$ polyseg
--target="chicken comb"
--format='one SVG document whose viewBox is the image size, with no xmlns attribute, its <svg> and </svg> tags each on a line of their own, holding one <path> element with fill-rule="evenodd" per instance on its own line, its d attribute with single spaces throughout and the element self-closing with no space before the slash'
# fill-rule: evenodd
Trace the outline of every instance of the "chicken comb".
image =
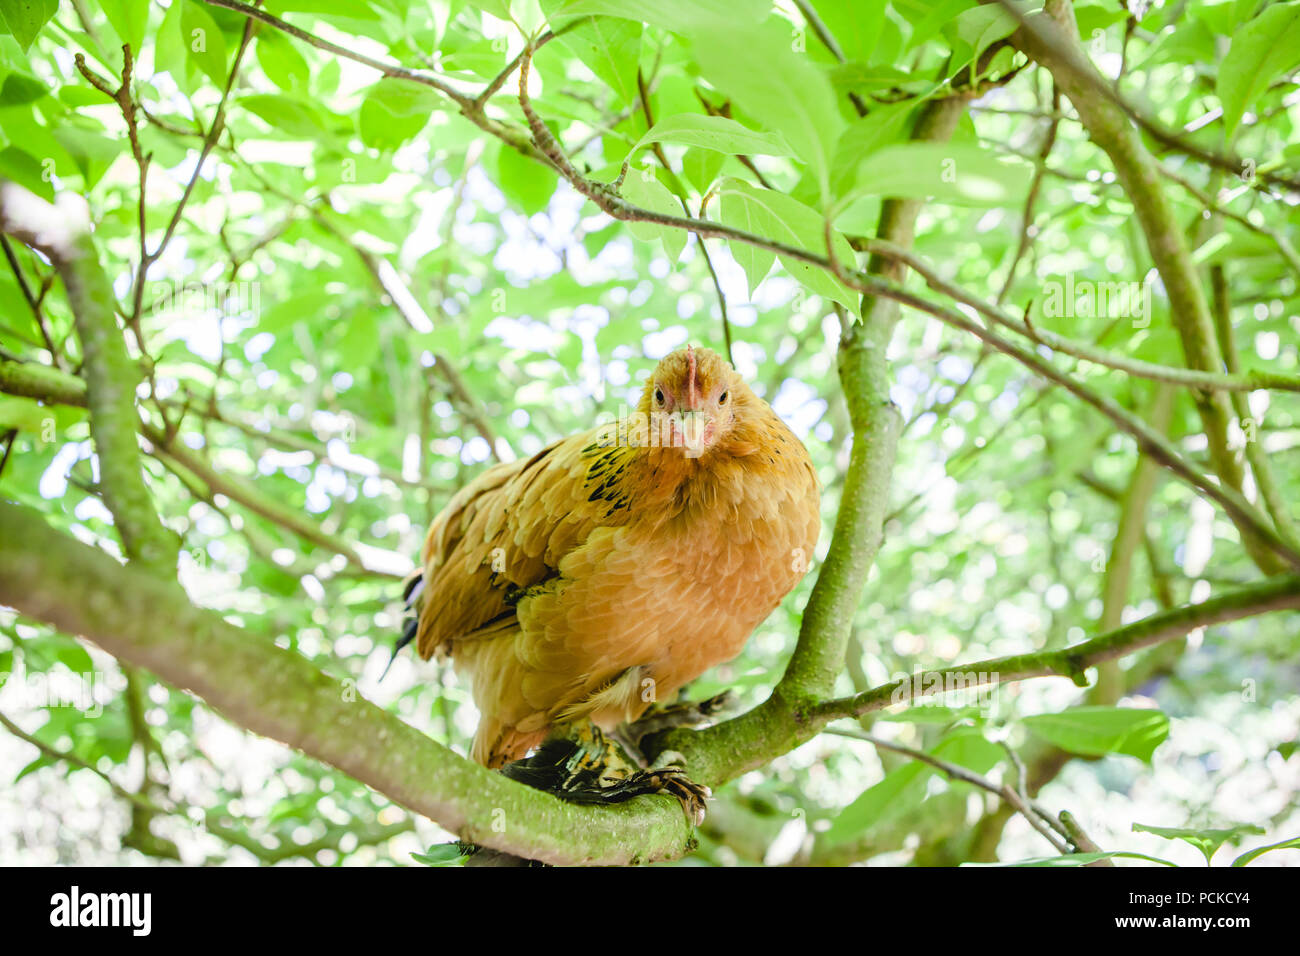
<svg viewBox="0 0 1300 956">
<path fill-rule="evenodd" d="M 697 361 L 692 347 L 689 343 L 687 347 L 688 379 L 688 408 L 695 409 L 698 404 L 696 389 Z"/>
</svg>

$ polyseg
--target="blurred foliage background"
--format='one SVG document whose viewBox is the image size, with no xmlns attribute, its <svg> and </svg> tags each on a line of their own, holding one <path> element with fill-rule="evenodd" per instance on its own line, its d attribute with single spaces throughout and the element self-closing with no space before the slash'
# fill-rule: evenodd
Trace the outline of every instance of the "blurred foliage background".
<svg viewBox="0 0 1300 956">
<path fill-rule="evenodd" d="M 736 366 L 808 444 L 824 485 L 825 553 L 852 434 L 836 374 L 837 300 L 857 301 L 825 273 L 744 246 L 605 217 L 552 171 L 467 118 L 449 97 L 199 0 L 0 4 L 0 173 L 44 197 L 85 196 L 131 352 L 140 361 L 149 486 L 165 523 L 183 538 L 179 576 L 190 598 L 297 654 L 463 753 L 476 715 L 450 667 L 400 656 L 380 682 L 400 620 L 400 587 L 432 515 L 489 460 L 524 455 L 631 405 L 655 359 L 688 341 L 727 350 Z M 578 169 L 606 183 L 631 159 L 624 196 L 653 210 L 704 215 L 817 251 L 826 210 L 847 237 L 873 235 L 885 180 L 936 198 L 920 212 L 915 251 L 954 283 L 1050 329 L 1131 357 L 1178 366 L 1183 355 L 1129 197 L 1048 76 L 1004 43 L 1016 22 L 996 5 L 830 0 L 736 6 L 730 30 L 701 35 L 711 5 L 485 0 L 268 0 L 260 8 L 350 52 L 432 74 L 476 98 L 547 24 L 563 33 L 536 51 L 531 100 Z M 1139 457 L 1134 442 L 1061 388 L 917 311 L 905 310 L 889 353 L 905 428 L 884 542 L 856 620 L 844 693 L 914 670 L 1066 645 L 1101 631 L 1112 544 Z M 400 863 L 449 836 L 345 775 L 226 723 L 192 697 L 44 625 L 0 609 L 0 710 L 18 733 L 0 734 L 0 861 L 8 863 Z M 1240 851 L 1299 835 L 1300 621 L 1284 613 L 1205 629 L 1127 661 L 1113 705 L 1140 712 L 1143 741 L 1032 721 L 1095 700 L 1065 680 L 1037 680 L 877 716 L 870 733 L 1011 783 L 1024 766 L 1041 805 L 1070 810 L 1099 845 L 1203 865 L 1197 848 L 1132 826 L 1242 829 L 1226 837 Z M 1045 856 L 1051 848 L 992 795 L 870 743 L 825 734 L 719 792 L 689 864 L 958 862 Z M 1075 5 L 1088 56 L 1135 101 L 1190 141 L 1295 176 L 1300 165 L 1300 4 L 1189 0 L 1129 10 L 1116 1 Z M 1240 367 L 1298 372 L 1297 194 L 1154 144 L 1203 281 L 1224 287 Z M 1142 514 L 1120 615 L 1127 621 L 1261 577 L 1225 515 L 1161 472 Z M 82 540 L 121 554 L 102 501 L 84 411 L 0 394 L 1 491 Z M 0 278 L 2 358 L 78 373 L 81 357 L 64 291 L 43 259 L 8 239 Z M 1070 375 L 1166 430 L 1189 459 L 1204 463 L 1207 441 L 1189 393 L 1055 354 Z M 735 661 L 698 681 L 693 697 L 734 687 L 747 707 L 761 700 L 782 673 L 816 565 Z M 1232 435 L 1265 451 L 1291 505 L 1300 499 L 1300 402 L 1293 393 L 1254 391 Z M 925 101 L 958 94 L 971 100 L 949 149 L 982 188 L 921 175 L 913 153 L 892 153 Z M 1062 315 L 1043 305 L 1063 280 L 1146 283 L 1150 314 Z M 513 74 L 484 103 L 483 123 L 525 130 Z M 118 100 L 125 43 L 133 55 L 125 110 Z M 670 122 L 657 146 L 638 145 L 652 124 Z M 1265 859 L 1300 863 L 1295 849 Z"/>
</svg>

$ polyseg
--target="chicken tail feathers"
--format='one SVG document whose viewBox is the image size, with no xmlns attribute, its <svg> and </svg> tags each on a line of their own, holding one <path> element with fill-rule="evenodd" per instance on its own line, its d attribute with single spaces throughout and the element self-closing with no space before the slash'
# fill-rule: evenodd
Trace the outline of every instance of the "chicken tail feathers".
<svg viewBox="0 0 1300 956">
<path fill-rule="evenodd" d="M 380 677 L 381 682 L 391 668 L 394 661 L 403 648 L 414 641 L 418 633 L 419 621 L 419 609 L 418 600 L 423 592 L 424 582 L 423 574 L 417 570 L 404 586 L 403 597 L 405 611 L 401 633 L 394 645 L 389 661 Z"/>
</svg>

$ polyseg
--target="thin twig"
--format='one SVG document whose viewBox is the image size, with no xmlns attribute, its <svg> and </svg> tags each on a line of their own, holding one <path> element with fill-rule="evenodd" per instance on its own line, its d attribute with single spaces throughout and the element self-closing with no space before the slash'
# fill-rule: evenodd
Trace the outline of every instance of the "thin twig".
<svg viewBox="0 0 1300 956">
<path fill-rule="evenodd" d="M 946 761 L 920 750 L 887 741 L 860 730 L 844 728 L 828 728 L 826 733 L 867 742 L 878 748 L 898 753 L 937 769 L 952 779 L 963 781 L 995 795 L 1009 804 L 1061 854 L 1071 853 L 1070 847 L 1053 831 L 1051 817 L 1043 814 L 1031 806 L 1011 787 L 1005 784 L 996 784 L 985 777 L 959 765 Z"/>
</svg>

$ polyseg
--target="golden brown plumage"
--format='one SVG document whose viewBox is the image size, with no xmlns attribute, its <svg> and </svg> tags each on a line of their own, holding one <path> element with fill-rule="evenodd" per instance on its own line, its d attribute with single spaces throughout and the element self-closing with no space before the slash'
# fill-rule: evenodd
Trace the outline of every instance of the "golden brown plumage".
<svg viewBox="0 0 1300 956">
<path fill-rule="evenodd" d="M 686 348 L 664 357 L 647 384 L 637 409 L 629 418 L 554 442 L 529 459 L 493 466 L 460 491 L 433 521 L 423 551 L 424 585 L 418 597 L 418 651 L 422 657 L 449 652 L 459 674 L 468 678 L 481 717 L 471 755 L 491 768 L 523 756 L 559 725 L 589 719 L 607 730 L 641 715 L 655 699 L 665 700 L 706 669 L 737 656 L 751 633 L 800 579 L 812 555 L 820 526 L 816 475 L 803 444 L 722 358 L 709 350 Z"/>
</svg>

